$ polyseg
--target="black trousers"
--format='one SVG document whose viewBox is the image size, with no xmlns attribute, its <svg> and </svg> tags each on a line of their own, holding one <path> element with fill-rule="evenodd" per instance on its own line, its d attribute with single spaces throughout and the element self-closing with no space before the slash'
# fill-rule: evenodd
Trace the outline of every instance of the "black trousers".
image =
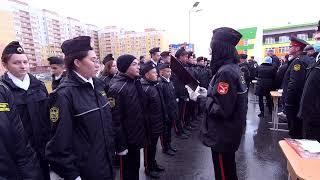
<svg viewBox="0 0 320 180">
<path fill-rule="evenodd" d="M 150 171 L 151 170 L 153 169 L 156 164 L 155 155 L 156 157 L 157 143 L 160 136 L 160 134 L 152 134 L 148 141 L 149 141 L 146 145 L 144 149 L 144 161 L 145 169 Z"/>
<path fill-rule="evenodd" d="M 133 145 L 129 145 L 128 150 L 128 154 L 123 156 L 120 156 L 120 180 L 139 180 L 140 159 L 140 149 L 142 148 Z"/>
<path fill-rule="evenodd" d="M 185 123 L 184 122 L 185 126 L 190 126 L 191 122 L 194 121 L 196 114 L 195 115 L 196 110 L 195 112 L 196 106 L 196 102 L 192 101 L 193 100 L 189 100 L 188 102 L 187 100 L 186 106 L 185 119 L 184 117 Z"/>
<path fill-rule="evenodd" d="M 164 131 L 160 138 L 161 139 L 161 143 L 162 147 L 164 150 L 168 150 L 170 146 L 171 142 L 171 132 L 173 124 L 173 121 L 168 121 L 164 123 Z"/>
<path fill-rule="evenodd" d="M 286 109 L 286 115 L 288 123 L 289 130 L 289 134 L 291 138 L 298 139 L 304 138 L 303 137 L 302 129 L 303 124 L 301 119 L 297 117 L 297 112 L 296 110 Z"/>
<path fill-rule="evenodd" d="M 39 160 L 40 164 L 41 172 L 42 170 L 42 175 L 44 178 L 44 180 L 50 180 L 50 174 L 48 162 L 45 160 Z"/>
<path fill-rule="evenodd" d="M 178 106 L 179 110 L 179 114 L 177 119 L 175 120 L 174 121 L 174 125 L 176 134 L 180 135 L 183 131 L 183 124 L 185 121 L 186 104 L 186 101 L 182 100 L 184 99 L 179 99 Z"/>
<path fill-rule="evenodd" d="M 266 94 L 268 95 L 265 95 L 267 102 L 267 106 L 269 110 L 269 112 L 272 112 L 273 104 L 272 99 L 270 94 Z M 261 112 L 264 112 L 264 106 L 263 97 L 264 97 L 263 95 L 259 95 L 259 107 Z"/>
<path fill-rule="evenodd" d="M 216 180 L 238 180 L 237 175 L 235 159 L 235 152 L 222 152 L 224 153 L 218 152 L 214 152 L 213 148 L 212 151 L 212 158 L 214 167 L 215 179 Z"/>
</svg>

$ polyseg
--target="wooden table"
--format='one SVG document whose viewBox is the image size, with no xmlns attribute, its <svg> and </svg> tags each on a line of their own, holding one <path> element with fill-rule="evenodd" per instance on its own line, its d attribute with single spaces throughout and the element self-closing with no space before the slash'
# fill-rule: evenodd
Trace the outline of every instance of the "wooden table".
<svg viewBox="0 0 320 180">
<path fill-rule="evenodd" d="M 287 124 L 285 123 L 279 123 L 278 110 L 278 103 L 279 99 L 282 95 L 283 94 L 277 91 L 271 91 L 270 93 L 272 97 L 273 101 L 273 106 L 272 117 L 272 121 L 273 127 L 268 129 L 278 131 L 283 131 L 287 132 L 289 130 L 283 129 L 279 129 L 279 124 Z"/>
<path fill-rule="evenodd" d="M 285 140 L 280 140 L 279 143 L 280 147 L 286 158 L 287 162 L 287 168 L 289 176 L 288 179 L 291 180 L 320 180 L 320 168 L 319 170 L 320 164 L 320 159 L 311 159 L 301 158 L 296 152 Z"/>
</svg>

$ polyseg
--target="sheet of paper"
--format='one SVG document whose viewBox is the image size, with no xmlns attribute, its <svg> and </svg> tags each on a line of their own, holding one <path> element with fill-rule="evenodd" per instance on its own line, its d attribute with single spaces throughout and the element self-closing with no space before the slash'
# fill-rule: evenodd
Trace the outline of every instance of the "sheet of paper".
<svg viewBox="0 0 320 180">
<path fill-rule="evenodd" d="M 309 151 L 311 153 L 320 153 L 320 143 L 318 141 L 314 140 L 295 140 L 300 143 L 302 148 L 305 150 Z"/>
</svg>

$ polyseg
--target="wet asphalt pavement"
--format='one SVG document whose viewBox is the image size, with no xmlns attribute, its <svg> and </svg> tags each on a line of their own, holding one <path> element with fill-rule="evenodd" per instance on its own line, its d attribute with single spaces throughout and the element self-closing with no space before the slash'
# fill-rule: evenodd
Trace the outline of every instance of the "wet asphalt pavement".
<svg viewBox="0 0 320 180">
<path fill-rule="evenodd" d="M 250 93 L 249 100 L 247 118 L 247 124 L 245 132 L 243 136 L 241 144 L 236 154 L 237 170 L 239 180 L 286 180 L 287 178 L 286 162 L 277 141 L 289 136 L 287 132 L 275 132 L 268 129 L 271 125 L 267 123 L 271 120 L 271 115 L 267 115 L 263 118 L 260 119 L 257 115 L 259 114 L 259 108 L 258 103 L 254 103 L 252 95 Z M 163 154 L 160 144 L 158 142 L 157 162 L 166 168 L 165 172 L 161 174 L 161 180 L 214 180 L 214 171 L 211 156 L 210 148 L 204 146 L 199 139 L 199 128 L 193 130 L 192 135 L 189 139 L 183 140 L 175 138 L 175 134 L 173 133 L 172 145 L 178 149 L 177 154 L 173 157 Z M 145 176 L 143 163 L 143 155 L 141 150 L 140 180 L 153 179 Z M 119 179 L 119 172 L 117 172 L 117 179 Z"/>
</svg>

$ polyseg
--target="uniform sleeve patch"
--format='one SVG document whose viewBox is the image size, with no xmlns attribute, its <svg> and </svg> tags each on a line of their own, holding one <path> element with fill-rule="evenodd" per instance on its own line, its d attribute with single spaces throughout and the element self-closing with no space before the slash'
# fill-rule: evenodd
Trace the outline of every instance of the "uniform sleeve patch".
<svg viewBox="0 0 320 180">
<path fill-rule="evenodd" d="M 109 104 L 111 108 L 114 108 L 116 104 L 115 98 L 111 97 L 109 97 L 108 100 Z"/>
<path fill-rule="evenodd" d="M 59 108 L 57 107 L 54 107 L 50 108 L 50 118 L 51 122 L 55 123 L 56 122 L 58 121 L 59 117 Z"/>
<path fill-rule="evenodd" d="M 6 112 L 10 111 L 9 104 L 7 103 L 0 103 L 0 112 Z"/>
<path fill-rule="evenodd" d="M 299 71 L 301 69 L 301 65 L 299 64 L 295 64 L 294 67 L 294 71 Z"/>
<path fill-rule="evenodd" d="M 225 82 L 219 82 L 218 86 L 217 87 L 217 92 L 222 95 L 224 95 L 228 93 L 229 88 L 229 84 Z"/>
</svg>

